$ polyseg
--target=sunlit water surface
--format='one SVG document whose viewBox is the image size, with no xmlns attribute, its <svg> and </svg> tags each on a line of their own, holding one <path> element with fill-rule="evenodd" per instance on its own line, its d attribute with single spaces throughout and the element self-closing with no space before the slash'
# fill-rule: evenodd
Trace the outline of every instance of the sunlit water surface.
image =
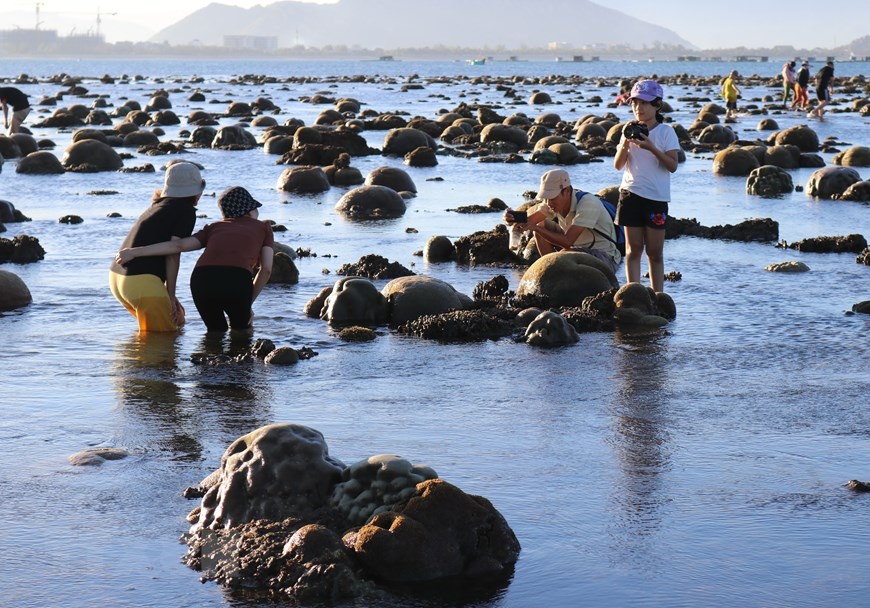
<svg viewBox="0 0 870 608">
<path fill-rule="evenodd" d="M 804 254 L 763 245 L 684 238 L 666 242 L 666 271 L 680 271 L 683 280 L 666 284 L 678 307 L 678 320 L 653 335 L 584 334 L 576 346 L 544 351 L 509 341 L 443 346 L 380 329 L 374 343 L 344 344 L 325 323 L 303 316 L 304 303 L 335 280 L 338 267 L 373 252 L 450 283 L 469 295 L 479 282 L 504 273 L 515 289 L 520 275 L 517 270 L 428 264 L 415 254 L 436 233 L 455 238 L 498 224 L 498 215 L 459 215 L 447 209 L 500 197 L 511 205 L 534 187 L 543 168 L 441 156 L 435 169 L 408 169 L 420 192 L 402 219 L 364 223 L 347 221 L 334 211 L 341 187 L 317 196 L 287 195 L 274 190 L 283 167 L 261 151 L 233 152 L 193 149 L 186 157 L 204 165 L 209 194 L 240 183 L 265 204 L 261 215 L 288 227 L 275 238 L 317 254 L 297 261 L 302 276 L 296 286 L 270 286 L 257 302 L 256 336 L 319 354 L 290 368 L 251 366 L 202 367 L 190 362 L 192 353 L 228 351 L 246 344 L 208 343 L 185 286 L 197 254 L 184 255 L 179 289 L 191 320 L 179 336 L 137 336 L 133 321 L 107 291 L 107 267 L 120 242 L 159 184 L 166 158 L 135 155 L 125 165 L 156 164 L 157 174 L 73 174 L 43 177 L 16 175 L 12 159 L 2 169 L 3 196 L 34 221 L 9 225 L 4 237 L 35 235 L 48 253 L 39 264 L 2 266 L 23 278 L 34 296 L 32 306 L 0 316 L 3 361 L 0 476 L 5 561 L 0 578 L 1 603 L 11 606 L 254 606 L 257 601 L 230 596 L 181 564 L 186 513 L 195 506 L 180 494 L 216 468 L 230 441 L 264 424 L 295 421 L 322 431 L 333 455 L 348 464 L 377 453 L 394 453 L 431 466 L 445 479 L 472 493 L 486 496 L 503 513 L 524 547 L 510 583 L 501 589 L 457 599 L 433 593 L 395 599 L 396 606 L 816 606 L 865 605 L 870 585 L 870 498 L 842 488 L 849 479 L 870 479 L 869 318 L 845 314 L 854 303 L 870 298 L 870 270 L 849 254 Z M 3 60 L 3 74 L 45 77 L 62 71 L 87 77 L 82 85 L 118 106 L 127 97 L 145 105 L 155 89 L 172 88 L 173 109 L 182 119 L 195 108 L 222 113 L 229 101 L 270 97 L 280 108 L 278 123 L 295 116 L 310 124 L 324 107 L 298 101 L 317 92 L 357 98 L 368 108 L 432 117 L 463 102 L 502 103 L 501 114 L 558 112 L 564 121 L 611 110 L 586 98 L 611 99 L 617 89 L 516 83 L 516 101 L 470 79 L 477 75 L 577 73 L 604 76 L 726 72 L 726 64 L 580 64 L 343 63 L 15 62 Z M 744 179 L 713 176 L 711 155 L 690 155 L 673 178 L 672 215 L 712 226 L 771 216 L 784 240 L 870 231 L 867 204 L 810 200 L 802 191 L 774 200 L 747 196 Z M 372 83 L 236 84 L 229 77 L 247 73 L 325 76 L 377 74 Z M 870 142 L 868 123 L 855 113 L 832 114 L 814 129 L 847 145 Z M 619 176 L 608 160 L 569 168 L 577 186 L 590 190 L 617 183 Z M 127 449 L 132 456 L 97 467 L 73 468 L 66 458 L 77 451 L 102 445 Z M 690 125 L 698 108 L 677 98 L 716 92 L 676 86 L 666 91 L 678 123 Z M 39 106 L 27 121 L 36 136 L 54 139 L 60 156 L 73 133 L 31 127 L 53 110 Z M 793 275 L 767 273 L 764 265 L 794 259 L 807 263 L 812 272 Z M 372 156 L 352 161 L 365 174 L 380 165 L 402 166 L 401 159 Z M 744 140 L 767 137 L 754 129 L 760 117 L 745 116 L 737 125 Z M 550 92 L 557 105 L 531 107 L 524 102 L 536 89 Z M 143 81 L 101 84 L 103 74 L 144 74 Z M 200 202 L 201 225 L 219 216 L 210 196 Z M 23 86 L 36 98 L 63 90 L 56 84 Z M 195 86 L 220 103 L 193 104 L 186 99 Z M 773 76 L 780 66 L 754 63 L 740 70 Z M 775 113 L 781 128 L 807 121 L 792 113 Z M 747 102 L 778 92 L 774 87 L 746 90 Z M 402 91 L 401 83 L 418 73 L 425 89 Z M 844 64 L 837 74 L 861 74 L 865 64 Z M 366 132 L 370 145 L 381 148 L 385 132 Z M 811 169 L 793 170 L 794 184 L 805 185 Z M 80 226 L 57 223 L 67 213 L 84 217 Z M 166 127 L 164 139 L 175 139 L 184 125 Z M 189 85 L 191 75 L 205 76 L 205 83 Z M 428 82 L 429 76 L 463 76 Z"/>
</svg>

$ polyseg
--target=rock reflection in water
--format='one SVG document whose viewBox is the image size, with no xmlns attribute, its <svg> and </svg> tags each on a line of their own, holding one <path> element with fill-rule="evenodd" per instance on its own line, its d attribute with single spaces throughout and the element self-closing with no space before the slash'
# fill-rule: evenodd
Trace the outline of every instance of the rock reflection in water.
<svg viewBox="0 0 870 608">
<path fill-rule="evenodd" d="M 135 334 L 119 345 L 114 364 L 114 379 L 119 411 L 131 419 L 127 429 L 134 435 L 147 434 L 146 438 L 137 439 L 135 443 L 152 446 L 175 454 L 176 459 L 199 461 L 204 459 L 203 440 L 215 432 L 232 437 L 265 424 L 270 418 L 269 405 L 272 396 L 263 379 L 262 362 L 200 367 L 179 359 L 179 336 L 171 333 Z M 214 355 L 225 353 L 231 356 L 250 348 L 251 337 L 243 335 L 206 335 L 200 341 L 200 351 Z"/>
<path fill-rule="evenodd" d="M 622 329 L 614 334 L 620 346 L 615 364 L 617 382 L 623 383 L 612 406 L 613 422 L 612 446 L 621 472 L 612 499 L 616 506 L 614 520 L 619 527 L 611 535 L 620 546 L 614 548 L 617 555 L 639 565 L 643 569 L 648 569 L 657 561 L 651 544 L 661 525 L 663 507 L 671 500 L 663 488 L 663 477 L 671 467 L 670 455 L 669 402 L 667 387 L 666 349 L 668 337 L 659 330 L 640 330 L 633 332 Z"/>
</svg>

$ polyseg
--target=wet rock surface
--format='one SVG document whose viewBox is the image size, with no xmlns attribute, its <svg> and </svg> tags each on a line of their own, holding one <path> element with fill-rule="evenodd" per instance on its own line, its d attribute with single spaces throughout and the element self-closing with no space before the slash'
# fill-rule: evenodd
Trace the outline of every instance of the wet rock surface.
<svg viewBox="0 0 870 608">
<path fill-rule="evenodd" d="M 220 469 L 184 493 L 191 498 L 202 497 L 201 503 L 187 516 L 192 525 L 185 539 L 189 549 L 183 562 L 202 573 L 203 579 L 214 581 L 233 592 L 307 604 L 387 596 L 386 583 L 424 583 L 446 578 L 484 584 L 503 585 L 519 555 L 521 545 L 505 519 L 486 498 L 470 495 L 442 479 L 429 466 L 413 464 L 394 454 L 375 455 L 348 467 L 329 455 L 322 434 L 311 428 L 293 424 L 273 424 L 235 440 L 222 457 Z"/>
<path fill-rule="evenodd" d="M 17 275 L 5 270 L 0 270 L 0 311 L 9 311 L 26 306 L 32 302 L 32 296 L 30 290 L 22 279 Z"/>
<path fill-rule="evenodd" d="M 823 236 L 804 239 L 791 243 L 783 243 L 782 246 L 802 252 L 823 253 L 860 253 L 867 249 L 867 240 L 863 235 L 857 234 L 852 234 L 845 236 Z"/>
<path fill-rule="evenodd" d="M 731 240 L 745 242 L 776 242 L 779 238 L 779 223 L 769 218 L 759 218 L 747 220 L 735 225 L 727 224 L 723 226 L 706 227 L 702 225 L 694 218 L 690 219 L 669 218 L 666 228 L 666 238 L 670 239 L 682 236 L 692 236 L 711 239 Z"/>
<path fill-rule="evenodd" d="M 795 273 L 807 272 L 810 270 L 808 266 L 802 262 L 796 261 L 789 261 L 787 262 L 774 263 L 766 266 L 765 269 L 770 272 Z"/>
<path fill-rule="evenodd" d="M 0 238 L 0 264 L 7 262 L 11 262 L 17 264 L 27 264 L 36 262 L 44 259 L 46 253 L 36 238 L 28 235 L 19 235 L 12 239 Z"/>
<path fill-rule="evenodd" d="M 401 277 L 416 275 L 415 273 L 397 262 L 391 262 L 385 257 L 375 254 L 369 254 L 362 257 L 356 263 L 350 264 L 343 264 L 335 273 L 344 276 L 355 276 L 364 277 L 375 280 L 384 279 L 393 279 Z"/>
</svg>

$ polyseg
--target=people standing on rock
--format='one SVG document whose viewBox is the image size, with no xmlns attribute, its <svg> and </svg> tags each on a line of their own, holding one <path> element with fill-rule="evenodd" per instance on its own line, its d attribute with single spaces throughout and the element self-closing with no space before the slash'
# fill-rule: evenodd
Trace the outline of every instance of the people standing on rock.
<svg viewBox="0 0 870 608">
<path fill-rule="evenodd" d="M 640 80 L 633 86 L 631 94 L 631 105 L 636 121 L 625 125 L 614 159 L 614 168 L 624 170 L 620 186 L 620 195 L 617 207 L 616 224 L 623 227 L 626 232 L 626 278 L 629 283 L 641 281 L 640 266 L 642 254 L 646 251 L 651 287 L 657 292 L 664 292 L 664 266 L 663 249 L 670 197 L 670 175 L 678 169 L 680 144 L 674 128 L 665 123 L 661 111 L 663 100 L 663 88 L 654 80 Z M 648 131 L 648 135 L 628 127 L 641 122 Z"/>
<path fill-rule="evenodd" d="M 184 324 L 185 316 L 183 307 L 176 297 L 176 286 L 180 256 L 176 253 L 143 258 L 122 266 L 116 259 L 110 268 L 109 281 L 111 292 L 127 310 L 137 318 L 140 332 L 168 332 L 175 331 Z M 123 242 L 122 248 L 139 247 L 174 239 L 184 239 L 192 234 L 196 219 L 196 205 L 205 187 L 205 183 L 197 166 L 187 162 L 176 162 L 166 169 L 163 189 L 155 191 L 151 205 L 138 219 Z"/>
<path fill-rule="evenodd" d="M 721 88 L 721 93 L 726 103 L 726 119 L 736 119 L 737 109 L 738 108 L 737 101 L 742 94 L 736 83 L 739 77 L 737 70 L 732 70 L 727 78 L 723 82 Z"/>
<path fill-rule="evenodd" d="M 118 264 L 127 265 L 156 256 L 168 256 L 205 248 L 191 275 L 190 286 L 195 305 L 209 332 L 226 332 L 228 328 L 235 330 L 250 330 L 252 323 L 252 306 L 266 284 L 272 272 L 274 249 L 274 238 L 271 226 L 268 222 L 258 220 L 260 202 L 256 201 L 245 188 L 234 186 L 220 194 L 217 202 L 224 219 L 207 225 L 195 234 L 186 238 L 121 249 L 115 258 Z"/>
<path fill-rule="evenodd" d="M 782 68 L 783 88 L 783 94 L 782 107 L 785 108 L 789 100 L 791 95 L 794 91 L 796 80 L 796 62 L 792 60 L 785 63 Z"/>
<path fill-rule="evenodd" d="M 817 117 L 821 120 L 825 111 L 825 106 L 830 102 L 833 92 L 834 63 L 829 60 L 819 71 L 815 78 L 816 94 L 818 101 L 818 106 L 809 112 L 808 117 Z"/>
<path fill-rule="evenodd" d="M 795 88 L 795 97 L 793 102 L 790 107 L 802 111 L 806 111 L 809 102 L 808 98 L 809 76 L 809 62 L 803 61 L 797 73 Z"/>
<path fill-rule="evenodd" d="M 534 233 L 536 247 L 542 256 L 560 249 L 589 253 L 606 264 L 614 273 L 622 258 L 617 245 L 616 229 L 610 214 L 598 198 L 591 194 L 574 190 L 569 175 L 564 169 L 555 169 L 545 173 L 541 178 L 535 206 L 528 208 L 526 222 L 516 222 L 515 210 L 505 210 L 504 219 L 507 223 L 518 223 L 521 227 Z"/>
<path fill-rule="evenodd" d="M 18 133 L 22 124 L 31 110 L 28 97 L 25 93 L 14 87 L 0 87 L 0 103 L 2 107 L 4 118 L 4 126 L 8 131 L 10 135 Z M 11 106 L 12 112 L 11 123 L 9 120 L 9 106 Z"/>
</svg>

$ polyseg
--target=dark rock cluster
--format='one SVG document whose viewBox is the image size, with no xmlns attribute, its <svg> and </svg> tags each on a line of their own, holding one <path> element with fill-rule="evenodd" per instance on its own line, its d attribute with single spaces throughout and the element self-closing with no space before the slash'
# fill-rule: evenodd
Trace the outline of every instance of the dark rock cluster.
<svg viewBox="0 0 870 608">
<path fill-rule="evenodd" d="M 184 495 L 202 501 L 187 517 L 192 525 L 185 539 L 189 547 L 184 562 L 232 592 L 307 604 L 387 596 L 387 585 L 404 584 L 409 591 L 442 580 L 497 587 L 506 584 L 520 551 L 520 544 L 504 518 L 487 498 L 467 494 L 441 478 L 430 468 L 390 454 L 377 455 L 347 466 L 329 454 L 323 435 L 314 429 L 296 424 L 272 424 L 235 440 L 221 458 L 221 467 Z"/>
</svg>

